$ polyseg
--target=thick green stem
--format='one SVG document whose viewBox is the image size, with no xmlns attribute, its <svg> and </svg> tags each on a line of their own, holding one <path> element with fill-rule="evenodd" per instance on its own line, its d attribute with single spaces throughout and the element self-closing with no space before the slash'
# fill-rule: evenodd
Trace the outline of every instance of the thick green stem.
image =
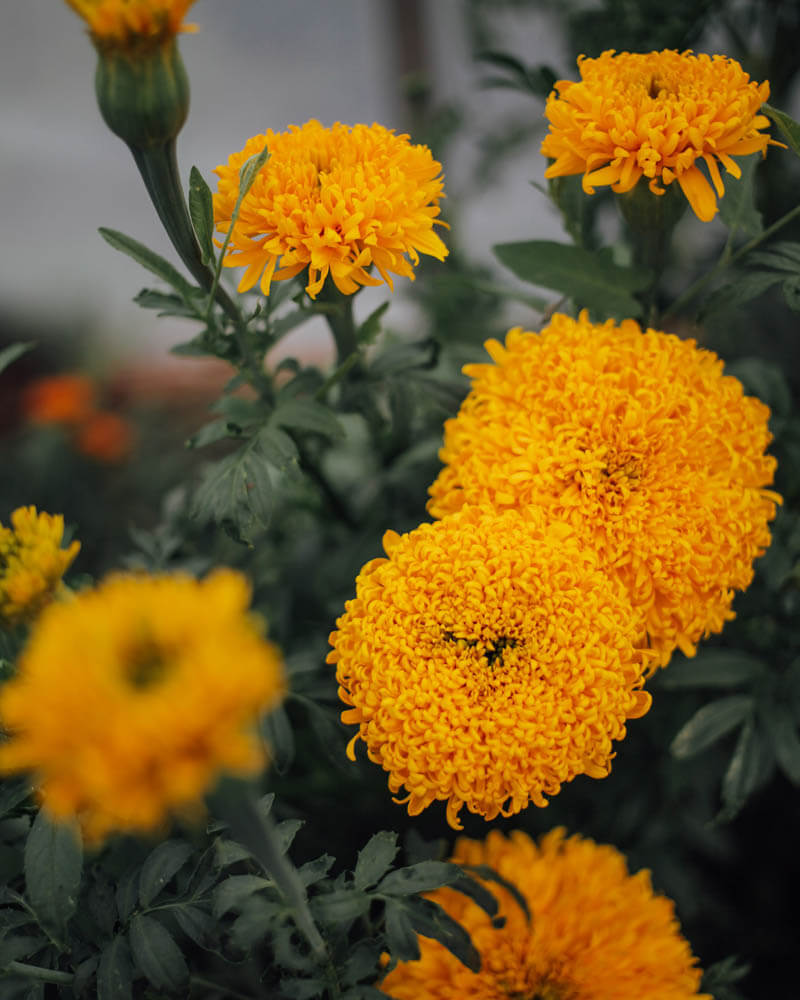
<svg viewBox="0 0 800 1000">
<path fill-rule="evenodd" d="M 179 177 L 176 156 L 176 144 L 173 138 L 161 146 L 142 148 L 131 145 L 130 149 L 156 211 L 175 249 L 188 270 L 199 284 L 214 297 L 230 318 L 237 324 L 241 323 L 241 315 L 236 305 L 215 280 L 214 272 L 202 261 L 201 251 L 192 226 Z"/>
<path fill-rule="evenodd" d="M 73 974 L 17 961 L 10 961 L 5 968 L 8 973 L 37 981 L 50 983 L 67 985 L 72 983 L 74 979 Z"/>
<path fill-rule="evenodd" d="M 358 344 L 357 333 L 353 313 L 353 296 L 340 293 L 328 278 L 317 299 L 321 307 L 319 311 L 324 315 L 333 336 L 336 347 L 337 357 L 336 362 L 337 368 L 343 365 L 354 354 L 358 352 Z"/>
</svg>

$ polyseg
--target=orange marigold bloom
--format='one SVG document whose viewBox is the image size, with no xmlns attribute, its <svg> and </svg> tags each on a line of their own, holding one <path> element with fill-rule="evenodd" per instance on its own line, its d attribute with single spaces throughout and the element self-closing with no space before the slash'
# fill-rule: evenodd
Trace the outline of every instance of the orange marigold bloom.
<svg viewBox="0 0 800 1000">
<path fill-rule="evenodd" d="M 99 411 L 90 416 L 78 429 L 76 435 L 76 446 L 80 452 L 101 462 L 114 463 L 122 461 L 130 452 L 133 441 L 133 432 L 130 424 L 116 413 Z"/>
<path fill-rule="evenodd" d="M 8 624 L 13 625 L 34 617 L 50 601 L 61 585 L 61 579 L 80 549 L 80 543 L 74 540 L 67 549 L 61 549 L 64 527 L 64 516 L 38 512 L 34 506 L 19 508 L 12 512 L 10 529 L 0 523 L 0 625 Z"/>
<path fill-rule="evenodd" d="M 650 695 L 641 690 L 644 654 L 634 648 L 640 625 L 625 594 L 599 570 L 597 558 L 563 525 L 546 525 L 538 511 L 497 513 L 470 508 L 401 536 L 390 531 L 383 537 L 387 556 L 366 563 L 356 581 L 356 592 L 332 634 L 328 662 L 336 664 L 340 698 L 351 708 L 342 713 L 342 721 L 360 726 L 346 751 L 355 760 L 355 743 L 364 740 L 369 758 L 389 772 L 388 786 L 395 795 L 404 785 L 409 814 L 416 815 L 435 800 L 447 800 L 447 820 L 456 829 L 462 805 L 488 820 L 517 813 L 532 802 L 540 806 L 578 773 L 604 778 L 611 768 L 612 741 L 625 737 L 625 720 L 643 715 L 650 708 Z"/>
<path fill-rule="evenodd" d="M 672 900 L 654 893 L 647 869 L 630 876 L 624 856 L 612 846 L 600 845 L 576 835 L 568 838 L 560 827 L 543 836 L 538 844 L 520 830 L 507 837 L 493 830 L 484 843 L 459 837 L 452 860 L 463 865 L 487 865 L 518 888 L 530 909 L 529 921 L 512 894 L 494 882 L 485 884 L 498 899 L 505 926 L 496 929 L 485 912 L 463 895 L 445 887 L 429 895 L 468 931 L 483 960 L 480 972 L 472 973 L 438 942 L 421 936 L 419 961 L 400 963 L 381 983 L 382 990 L 399 1000 L 499 1000 L 503 998 L 540 998 L 544 1000 L 713 1000 L 708 994 L 698 994 L 701 972 L 677 921 Z"/>
<path fill-rule="evenodd" d="M 484 345 L 495 363 L 464 366 L 474 383 L 456 418 L 446 421 L 441 459 L 446 465 L 430 489 L 429 511 L 439 518 L 469 503 L 502 508 L 538 504 L 555 519 L 567 521 L 599 553 L 603 569 L 623 582 L 635 607 L 643 614 L 650 642 L 663 666 L 676 646 L 691 656 L 700 637 L 720 630 L 733 613 L 730 608 L 735 589 L 746 589 L 753 576 L 752 562 L 770 545 L 769 525 L 781 497 L 763 488 L 772 482 L 776 461 L 764 452 L 772 437 L 768 429 L 769 407 L 745 394 L 737 378 L 723 375 L 723 364 L 713 352 L 697 348 L 696 342 L 650 329 L 643 333 L 637 322 L 592 324 L 584 311 L 577 321 L 558 313 L 540 334 L 512 329 L 504 346 L 492 339 Z"/>
<path fill-rule="evenodd" d="M 262 638 L 259 622 L 247 613 L 251 591 L 243 576 L 231 570 L 218 570 L 201 582 L 183 575 L 147 576 L 116 575 L 70 601 L 53 604 L 42 613 L 19 660 L 17 676 L 0 690 L 0 719 L 11 738 L 0 746 L 0 772 L 33 771 L 44 807 L 55 817 L 77 817 L 88 840 L 96 843 L 114 830 L 138 832 L 157 829 L 172 811 L 192 810 L 221 772 L 255 773 L 266 764 L 264 750 L 255 730 L 258 715 L 279 700 L 284 688 L 282 661 L 276 649 Z"/>
<path fill-rule="evenodd" d="M 319 293 L 329 273 L 339 292 L 350 295 L 363 286 L 382 283 L 367 271 L 372 265 L 392 289 L 392 273 L 413 279 L 420 252 L 442 260 L 449 252 L 432 227 L 439 222 L 439 199 L 444 197 L 440 166 L 426 146 L 412 145 L 408 135 L 398 135 L 377 124 L 348 126 L 338 122 L 328 129 L 313 119 L 302 126 L 291 126 L 288 132 L 257 135 L 214 172 L 219 175 L 218 191 L 213 198 L 215 222 L 221 232 L 228 233 L 239 192 L 239 173 L 244 162 L 267 147 L 270 155 L 243 201 L 224 262 L 227 267 L 247 266 L 238 291 L 250 290 L 260 280 L 261 291 L 268 296 L 272 280 L 290 279 L 308 267 L 307 293 L 313 298 Z"/>
<path fill-rule="evenodd" d="M 73 374 L 62 374 L 38 379 L 27 386 L 22 397 L 22 410 L 27 419 L 34 423 L 45 424 L 79 424 L 93 412 L 95 401 L 95 391 L 91 382 L 86 376 Z"/>
<path fill-rule="evenodd" d="M 544 108 L 551 127 L 541 146 L 542 154 L 555 160 L 544 173 L 547 179 L 583 173 L 583 190 L 593 195 L 595 186 L 611 185 L 614 192 L 629 192 L 643 176 L 648 179 L 650 191 L 663 195 L 666 186 L 677 181 L 697 217 L 709 222 L 717 212 L 717 197 L 725 194 L 718 161 L 737 179 L 742 172 L 731 156 L 765 152 L 769 144 L 780 145 L 760 131 L 770 125 L 767 117 L 757 112 L 769 96 L 769 84 L 752 82 L 739 63 L 729 57 L 668 50 L 648 53 L 608 52 L 597 58 L 578 58 L 581 81 L 558 81 Z M 697 164 L 704 160 L 714 189 Z"/>
<path fill-rule="evenodd" d="M 183 19 L 195 0 L 66 0 L 67 4 L 87 22 L 91 34 L 96 44 L 100 45 L 128 47 L 132 44 L 146 42 L 157 42 L 175 35 L 181 31 L 194 31 L 196 26 L 183 24 Z"/>
</svg>

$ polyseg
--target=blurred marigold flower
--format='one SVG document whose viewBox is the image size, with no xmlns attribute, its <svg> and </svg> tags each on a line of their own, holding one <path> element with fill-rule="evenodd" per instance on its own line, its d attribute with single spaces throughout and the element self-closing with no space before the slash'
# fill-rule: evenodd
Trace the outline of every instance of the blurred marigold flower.
<svg viewBox="0 0 800 1000">
<path fill-rule="evenodd" d="M 640 625 L 625 594 L 598 567 L 597 558 L 563 525 L 545 526 L 541 513 L 508 511 L 502 514 L 470 508 L 404 535 L 387 532 L 383 543 L 388 556 L 366 563 L 356 581 L 356 597 L 348 602 L 330 638 L 341 700 L 352 707 L 341 714 L 343 722 L 360 726 L 346 751 L 354 760 L 356 740 L 364 740 L 369 758 L 389 772 L 388 787 L 396 795 L 404 785 L 409 814 L 416 815 L 435 800 L 447 800 L 447 822 L 459 829 L 458 813 L 463 806 L 489 820 L 519 812 L 532 801 L 539 806 L 579 773 L 601 778 L 609 774 L 613 741 L 625 737 L 625 720 L 646 714 L 652 700 L 641 688 L 645 653 L 634 648 Z"/>
<path fill-rule="evenodd" d="M 227 235 L 239 193 L 239 172 L 244 163 L 267 146 L 270 156 L 243 200 L 224 262 L 227 267 L 246 266 L 238 291 L 250 290 L 260 280 L 261 291 L 268 296 L 272 280 L 288 279 L 308 268 L 307 294 L 316 298 L 329 274 L 341 294 L 351 295 L 364 285 L 382 284 L 367 271 L 372 265 L 391 289 L 393 273 L 413 279 L 420 252 L 443 260 L 449 251 L 434 230 L 443 193 L 441 167 L 426 146 L 412 145 L 407 135 L 398 135 L 377 124 L 348 126 L 338 122 L 328 129 L 313 120 L 282 133 L 269 132 L 250 138 L 241 152 L 231 155 L 227 164 L 215 168 L 220 181 L 213 201 L 216 226 Z"/>
<path fill-rule="evenodd" d="M 67 4 L 86 21 L 93 39 L 97 46 L 126 47 L 160 41 L 173 36 L 182 31 L 193 31 L 195 26 L 183 24 L 183 19 L 195 0 L 66 0 Z"/>
<path fill-rule="evenodd" d="M 752 82 L 737 61 L 724 56 L 672 51 L 634 53 L 607 51 L 597 58 L 578 57 L 581 81 L 558 81 L 544 108 L 551 127 L 541 146 L 542 154 L 554 160 L 544 173 L 547 179 L 583 173 L 583 190 L 593 195 L 595 186 L 611 185 L 618 194 L 629 191 L 645 176 L 653 193 L 663 195 L 665 187 L 677 181 L 697 217 L 709 222 L 717 212 L 717 197 L 725 194 L 718 163 L 737 179 L 742 172 L 731 156 L 765 152 L 768 144 L 780 145 L 760 131 L 770 125 L 767 117 L 757 113 L 769 96 L 769 84 Z M 714 189 L 699 167 L 700 160 L 705 162 Z"/>
<path fill-rule="evenodd" d="M 83 454 L 104 463 L 117 463 L 128 457 L 133 443 L 133 434 L 131 426 L 127 421 L 115 413 L 104 411 L 98 411 L 89 416 L 76 431 L 76 448 Z"/>
<path fill-rule="evenodd" d="M 647 869 L 630 876 L 624 856 L 612 846 L 600 845 L 576 835 L 568 838 L 561 827 L 543 836 L 538 844 L 521 830 L 506 836 L 492 830 L 484 843 L 459 837 L 452 860 L 461 865 L 486 865 L 518 888 L 530 911 L 530 920 L 510 892 L 494 882 L 485 883 L 500 903 L 500 914 L 506 921 L 502 928 L 493 927 L 490 917 L 467 897 L 446 887 L 428 895 L 467 930 L 482 959 L 481 971 L 473 973 L 438 942 L 420 936 L 420 960 L 400 963 L 381 983 L 382 990 L 399 1000 L 462 1000 L 466 998 L 540 998 L 544 1000 L 680 1000 L 712 997 L 698 993 L 701 972 L 677 921 L 672 900 L 654 893 Z"/>
<path fill-rule="evenodd" d="M 659 663 L 665 665 L 676 646 L 691 656 L 700 637 L 719 630 L 734 615 L 730 608 L 735 589 L 746 589 L 753 576 L 752 563 L 770 545 L 769 525 L 781 497 L 764 488 L 772 482 L 776 460 L 763 452 L 771 440 L 768 406 L 745 394 L 737 378 L 723 375 L 723 364 L 713 352 L 697 348 L 696 342 L 651 329 L 643 333 L 637 322 L 592 324 L 584 311 L 577 321 L 558 313 L 540 334 L 512 329 L 504 346 L 492 339 L 485 346 L 494 363 L 464 366 L 474 383 L 457 416 L 447 421 L 440 458 L 446 465 L 430 489 L 429 511 L 439 518 L 469 503 L 502 508 L 538 504 L 554 518 L 568 522 L 599 554 L 602 568 L 621 580 L 642 615 Z"/>
<path fill-rule="evenodd" d="M 90 380 L 82 375 L 62 374 L 40 378 L 28 385 L 22 395 L 22 410 L 26 418 L 35 424 L 80 424 L 94 411 L 95 401 L 95 390 Z"/>
<path fill-rule="evenodd" d="M 191 811 L 221 772 L 254 773 L 265 765 L 265 755 L 256 733 L 257 715 L 280 699 L 284 689 L 282 659 L 274 646 L 262 638 L 257 620 L 247 612 L 251 592 L 243 575 L 220 569 L 201 582 L 182 575 L 146 576 L 116 575 L 70 601 L 51 605 L 39 618 L 19 661 L 18 674 L 0 691 L 0 719 L 11 738 L 0 747 L 0 771 L 32 771 L 44 806 L 55 818 L 77 817 L 88 840 L 96 843 L 112 831 L 146 831 L 160 827 L 171 810 Z"/>
<path fill-rule="evenodd" d="M 80 543 L 74 540 L 67 549 L 61 549 L 64 527 L 63 516 L 37 512 L 34 506 L 20 507 L 11 513 L 11 528 L 0 523 L 0 625 L 13 625 L 34 617 L 49 602 L 60 586 L 62 577 L 80 549 Z"/>
</svg>

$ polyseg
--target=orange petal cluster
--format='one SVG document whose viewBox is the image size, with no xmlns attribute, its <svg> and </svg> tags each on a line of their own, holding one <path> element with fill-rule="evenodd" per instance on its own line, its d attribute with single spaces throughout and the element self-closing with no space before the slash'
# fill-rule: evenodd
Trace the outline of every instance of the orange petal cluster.
<svg viewBox="0 0 800 1000">
<path fill-rule="evenodd" d="M 122 47 L 157 41 L 172 37 L 181 31 L 193 31 L 195 26 L 184 24 L 184 17 L 195 0 L 66 0 L 67 4 L 86 21 L 95 43 L 101 46 Z"/>
<path fill-rule="evenodd" d="M 380 988 L 398 1000 L 497 1000 L 501 998 L 541 998 L 545 1000 L 713 1000 L 708 994 L 698 994 L 701 972 L 676 919 L 672 900 L 654 893 L 648 870 L 629 875 L 624 856 L 615 849 L 577 836 L 567 837 L 560 827 L 543 836 L 538 844 L 521 831 L 512 832 L 508 838 L 493 830 L 484 842 L 458 838 L 452 860 L 461 865 L 487 865 L 518 888 L 531 911 L 529 920 L 512 894 L 493 881 L 486 886 L 498 899 L 505 926 L 496 929 L 485 912 L 465 896 L 447 888 L 428 894 L 468 931 L 483 960 L 480 972 L 474 974 L 436 941 L 420 936 L 420 960 L 401 963 L 384 978 Z"/>
<path fill-rule="evenodd" d="M 545 114 L 550 124 L 540 152 L 554 161 L 545 172 L 547 179 L 582 173 L 584 192 L 592 194 L 596 186 L 610 185 L 615 192 L 629 192 L 643 176 L 654 194 L 664 194 L 665 187 L 677 181 L 699 220 L 710 221 L 717 212 L 717 198 L 725 194 L 718 164 L 737 179 L 742 172 L 732 157 L 766 152 L 768 144 L 777 144 L 762 131 L 770 121 L 758 111 L 769 96 L 769 83 L 751 81 L 738 62 L 725 56 L 667 50 L 647 53 L 617 53 L 610 49 L 597 58 L 579 57 L 580 81 L 560 80 L 546 103 Z M 712 183 L 699 167 L 704 163 Z"/>
<path fill-rule="evenodd" d="M 412 145 L 407 135 L 398 135 L 377 124 L 348 126 L 338 122 L 328 129 L 313 120 L 282 133 L 269 132 L 250 138 L 242 151 L 231 155 L 227 163 L 216 168 L 220 183 L 213 200 L 215 222 L 220 231 L 231 236 L 224 262 L 227 267 L 247 267 L 238 289 L 244 292 L 260 282 L 261 291 L 268 296 L 272 280 L 288 279 L 308 268 L 307 292 L 312 298 L 319 294 L 328 275 L 342 294 L 350 295 L 364 285 L 382 284 L 370 271 L 373 267 L 391 289 L 393 273 L 413 279 L 420 252 L 442 260 L 449 252 L 434 230 L 443 193 L 441 167 L 426 146 Z M 270 156 L 244 198 L 232 231 L 231 223 L 239 194 L 240 170 L 246 161 L 267 147 Z"/>
<path fill-rule="evenodd" d="M 750 585 L 753 561 L 770 545 L 769 527 L 781 498 L 769 489 L 777 462 L 764 452 L 770 441 L 768 406 L 745 394 L 738 379 L 723 374 L 723 364 L 713 352 L 698 348 L 695 342 L 650 329 L 643 332 L 636 322 L 592 324 L 585 312 L 576 320 L 558 313 L 539 334 L 514 328 L 503 345 L 492 339 L 485 346 L 494 363 L 465 366 L 473 385 L 457 416 L 446 422 L 441 459 L 446 465 L 430 489 L 429 511 L 438 518 L 471 504 L 501 509 L 537 505 L 553 519 L 570 525 L 599 556 L 602 568 L 621 582 L 643 619 L 658 662 L 665 665 L 676 646 L 691 656 L 700 637 L 721 630 L 731 611 L 734 591 Z"/>
<path fill-rule="evenodd" d="M 625 737 L 625 721 L 645 714 L 651 697 L 641 689 L 647 654 L 635 648 L 640 624 L 624 592 L 603 574 L 594 555 L 566 525 L 547 524 L 538 511 L 498 513 L 469 508 L 433 524 L 423 524 L 403 537 L 388 531 L 383 539 L 387 557 L 367 562 L 356 580 L 356 597 L 349 601 L 330 639 L 341 699 L 352 708 L 342 713 L 342 721 L 359 727 L 347 750 L 353 760 L 358 739 L 365 741 L 368 757 L 389 773 L 388 785 L 415 816 L 435 800 L 447 801 L 447 821 L 456 829 L 461 806 L 488 819 L 515 814 L 532 802 L 540 806 L 576 775 L 607 776 L 614 742 Z"/>
</svg>

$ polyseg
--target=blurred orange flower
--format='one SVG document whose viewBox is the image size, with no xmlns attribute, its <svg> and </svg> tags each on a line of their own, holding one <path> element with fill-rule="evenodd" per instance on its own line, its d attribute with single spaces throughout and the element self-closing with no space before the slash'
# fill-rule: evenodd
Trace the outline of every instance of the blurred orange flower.
<svg viewBox="0 0 800 1000">
<path fill-rule="evenodd" d="M 88 418 L 94 409 L 95 401 L 95 391 L 91 382 L 86 376 L 74 374 L 61 374 L 41 378 L 31 383 L 24 392 L 22 398 L 22 411 L 30 422 L 42 424 L 77 424 Z"/>
<path fill-rule="evenodd" d="M 90 416 L 77 430 L 75 441 L 77 450 L 87 456 L 103 462 L 113 463 L 123 460 L 130 452 L 133 441 L 133 433 L 130 423 L 115 413 L 104 411 L 98 411 Z"/>
</svg>

